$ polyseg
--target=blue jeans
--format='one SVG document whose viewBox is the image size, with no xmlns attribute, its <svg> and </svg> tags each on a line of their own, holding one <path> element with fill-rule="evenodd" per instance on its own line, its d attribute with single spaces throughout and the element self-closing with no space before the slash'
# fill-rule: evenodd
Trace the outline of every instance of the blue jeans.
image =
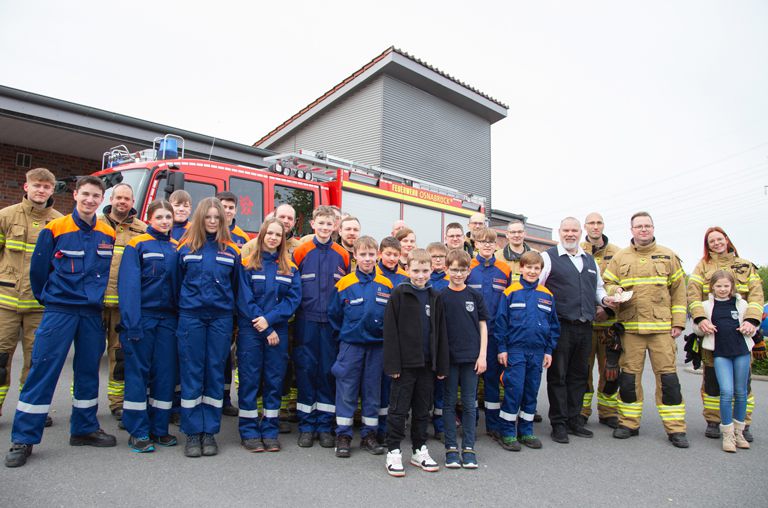
<svg viewBox="0 0 768 508">
<path fill-rule="evenodd" d="M 475 439 L 476 407 L 475 398 L 478 382 L 478 376 L 474 370 L 474 363 L 464 363 L 460 364 L 450 364 L 449 373 L 443 385 L 444 389 L 443 396 L 444 407 L 443 412 L 445 448 L 457 448 L 456 407 L 459 384 L 461 388 L 462 412 L 462 449 L 474 448 Z"/>
<path fill-rule="evenodd" d="M 733 420 L 744 422 L 746 414 L 747 390 L 751 360 L 751 353 L 735 357 L 714 357 L 714 367 L 720 390 L 720 406 L 721 424 L 726 425 L 731 424 Z"/>
</svg>

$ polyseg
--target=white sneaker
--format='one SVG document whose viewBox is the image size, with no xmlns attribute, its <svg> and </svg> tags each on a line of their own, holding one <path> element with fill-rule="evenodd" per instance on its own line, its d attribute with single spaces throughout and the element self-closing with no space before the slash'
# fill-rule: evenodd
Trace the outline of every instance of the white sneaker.
<svg viewBox="0 0 768 508">
<path fill-rule="evenodd" d="M 402 455 L 400 449 L 388 452 L 386 458 L 386 468 L 389 475 L 396 477 L 401 477 L 405 476 L 404 468 L 402 462 Z"/>
<path fill-rule="evenodd" d="M 411 464 L 420 468 L 428 472 L 435 472 L 439 471 L 439 466 L 430 456 L 426 445 L 423 445 L 420 449 L 414 450 L 411 459 Z"/>
</svg>

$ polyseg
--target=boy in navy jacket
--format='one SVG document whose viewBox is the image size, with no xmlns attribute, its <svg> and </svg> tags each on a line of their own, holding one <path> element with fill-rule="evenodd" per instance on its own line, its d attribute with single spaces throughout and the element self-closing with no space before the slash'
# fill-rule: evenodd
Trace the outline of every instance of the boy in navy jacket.
<svg viewBox="0 0 768 508">
<path fill-rule="evenodd" d="M 353 420 L 359 393 L 362 400 L 362 410 L 361 447 L 374 455 L 381 455 L 385 449 L 377 442 L 376 435 L 379 422 L 383 347 L 383 327 L 384 309 L 389 301 L 392 285 L 389 279 L 376 272 L 376 260 L 378 251 L 376 242 L 371 236 L 362 236 L 355 241 L 353 249 L 356 262 L 356 271 L 342 278 L 336 285 L 337 293 L 331 301 L 329 312 L 329 320 L 339 340 L 339 353 L 332 369 L 336 382 L 336 456 L 342 458 L 350 457 L 350 445 L 353 432 Z"/>
<path fill-rule="evenodd" d="M 322 447 L 331 448 L 336 444 L 331 432 L 335 411 L 335 381 L 330 370 L 339 352 L 327 314 L 329 305 L 336 293 L 335 284 L 349 272 L 350 262 L 348 252 L 332 240 L 335 217 L 334 209 L 327 206 L 319 206 L 313 212 L 312 225 L 315 233 L 311 239 L 301 244 L 294 250 L 293 259 L 301 274 L 302 300 L 296 315 L 295 345 L 293 355 L 298 392 L 297 411 L 299 418 L 299 431 L 298 446 L 303 447 L 312 447 L 316 435 Z"/>
<path fill-rule="evenodd" d="M 502 377 L 504 388 L 504 400 L 499 414 L 502 425 L 502 437 L 500 444 L 505 450 L 520 451 L 520 443 L 532 448 L 541 448 L 542 443 L 533 433 L 533 423 L 543 368 L 548 368 L 551 364 L 553 350 L 556 346 L 560 331 L 554 300 L 551 292 L 537 281 L 543 265 L 543 259 L 539 253 L 530 251 L 523 254 L 520 260 L 521 279 L 504 291 L 504 298 L 498 308 L 495 320 L 495 337 L 498 349 L 498 362 L 505 368 Z"/>
</svg>

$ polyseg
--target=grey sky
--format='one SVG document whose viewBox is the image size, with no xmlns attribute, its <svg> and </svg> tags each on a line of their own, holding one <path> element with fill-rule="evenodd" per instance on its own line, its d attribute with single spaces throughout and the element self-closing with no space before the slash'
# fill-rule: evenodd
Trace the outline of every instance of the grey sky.
<svg viewBox="0 0 768 508">
<path fill-rule="evenodd" d="M 744 257 L 768 265 L 765 222 L 768 218 L 768 32 L 768 3 L 761 1 L 720 1 L 408 2 L 392 1 L 375 5 L 361 2 L 131 2 L 118 9 L 109 2 L 0 1 L 0 84 L 250 144 L 389 46 L 397 46 L 511 106 L 508 118 L 493 126 L 494 206 L 527 215 L 531 221 L 555 228 L 564 215 L 582 218 L 592 210 L 604 211 L 610 240 L 625 246 L 630 236 L 628 218 L 635 210 L 646 209 L 655 216 L 658 241 L 678 251 L 689 271 L 701 255 L 703 231 L 711 224 L 724 226 Z"/>
</svg>

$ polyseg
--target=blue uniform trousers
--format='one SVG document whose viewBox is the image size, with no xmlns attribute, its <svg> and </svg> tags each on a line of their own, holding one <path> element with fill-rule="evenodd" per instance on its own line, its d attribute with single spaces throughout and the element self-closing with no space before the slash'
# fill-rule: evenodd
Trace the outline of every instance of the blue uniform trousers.
<svg viewBox="0 0 768 508">
<path fill-rule="evenodd" d="M 331 372 L 332 367 L 336 359 L 338 347 L 329 323 L 316 322 L 297 317 L 296 322 L 296 343 L 293 351 L 296 379 L 298 391 L 297 402 L 297 410 L 300 432 L 331 432 L 335 411 L 335 380 Z"/>
<path fill-rule="evenodd" d="M 14 421 L 11 439 L 13 443 L 40 444 L 45 423 L 57 382 L 71 345 L 75 344 L 73 364 L 74 372 L 72 414 L 70 421 L 70 434 L 82 435 L 97 431 L 99 427 L 97 415 L 100 358 L 104 352 L 106 342 L 101 310 L 57 306 L 44 311 L 41 323 L 36 332 L 32 356 L 32 364 L 26 381 L 20 394 Z"/>
<path fill-rule="evenodd" d="M 381 380 L 383 372 L 383 344 L 354 344 L 342 342 L 339 347 L 339 353 L 337 359 L 332 368 L 332 372 L 336 379 L 336 435 L 353 436 L 353 417 L 357 408 L 358 394 L 361 394 L 362 420 L 363 426 L 360 433 L 362 438 L 378 431 L 381 387 Z"/>
<path fill-rule="evenodd" d="M 264 438 L 277 439 L 279 431 L 279 414 L 284 380 L 288 362 L 288 330 L 286 326 L 281 329 L 275 328 L 280 340 L 276 346 L 269 346 L 266 336 L 256 331 L 247 321 L 239 324 L 237 344 L 237 358 L 239 381 L 238 395 L 239 413 L 239 430 L 241 439 Z M 263 416 L 259 421 L 257 403 L 259 396 L 262 398 Z"/>
<path fill-rule="evenodd" d="M 214 314 L 201 313 L 194 315 L 184 313 L 180 314 L 177 332 L 181 386 L 181 431 L 188 435 L 203 433 L 215 434 L 219 432 L 223 405 L 224 371 L 227 356 L 229 355 L 233 322 L 233 317 L 230 312 Z"/>
<path fill-rule="evenodd" d="M 123 406 L 123 422 L 127 431 L 134 437 L 155 436 L 168 436 L 168 428 L 174 393 L 178 360 L 176 333 L 178 322 L 176 315 L 151 315 L 143 314 L 141 325 L 144 336 L 137 340 L 121 335 L 121 343 L 125 358 L 125 392 Z"/>
<path fill-rule="evenodd" d="M 543 351 L 536 351 L 510 350 L 508 354 L 508 364 L 503 374 L 504 398 L 499 415 L 502 426 L 501 433 L 503 437 L 513 437 L 529 435 L 533 435 L 533 421 L 536 410 L 537 398 L 542 376 Z"/>
<path fill-rule="evenodd" d="M 502 424 L 499 417 L 499 411 L 501 406 L 499 380 L 501 376 L 503 368 L 499 363 L 497 358 L 498 352 L 498 347 L 495 340 L 489 339 L 493 337 L 493 330 L 491 326 L 488 326 L 488 335 L 487 354 L 486 359 L 487 365 L 487 369 L 483 375 L 484 387 L 484 396 L 486 427 L 487 431 L 501 432 Z"/>
</svg>

